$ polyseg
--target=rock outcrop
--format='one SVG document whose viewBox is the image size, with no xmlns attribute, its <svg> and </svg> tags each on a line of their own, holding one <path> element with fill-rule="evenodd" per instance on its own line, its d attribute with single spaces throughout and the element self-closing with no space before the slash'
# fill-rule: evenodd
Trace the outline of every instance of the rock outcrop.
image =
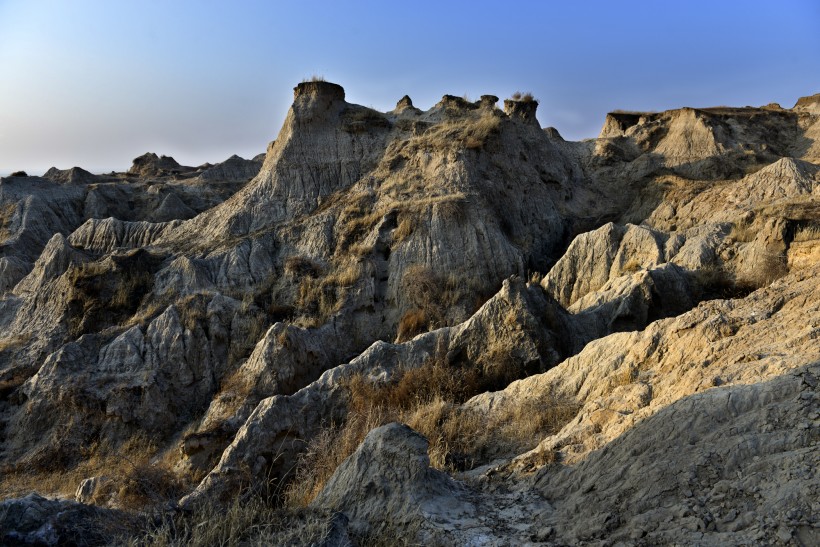
<svg viewBox="0 0 820 547">
<path fill-rule="evenodd" d="M 243 183 L 248 181 L 257 175 L 262 166 L 265 155 L 257 156 L 250 160 L 246 160 L 236 155 L 233 155 L 223 162 L 207 168 L 198 177 L 204 181 L 213 181 L 237 183 Z"/>
<path fill-rule="evenodd" d="M 686 108 L 658 113 L 611 112 L 598 138 L 574 144 L 538 126 L 536 100 L 519 93 L 498 109 L 498 96 L 484 95 L 477 102 L 449 94 L 425 111 L 405 96 L 387 113 L 347 102 L 343 87 L 322 80 L 299 83 L 280 132 L 263 155 L 193 168 L 151 153 L 138 157 L 127 174 L 93 175 L 79 168 L 0 180 L 0 484 L 3 542 L 72 543 L 77 528 L 65 523 L 107 522 L 115 512 L 21 494 L 34 490 L 122 508 L 132 493 L 121 462 L 175 486 L 155 510 L 174 500 L 193 513 L 268 489 L 281 497 L 305 475 L 316 447 L 372 411 L 369 435 L 362 432 L 316 485 L 310 512 L 327 516 L 328 529 L 305 536 L 357 541 L 392 534 L 420 543 L 471 544 L 814 544 L 817 537 L 818 362 L 820 227 L 820 117 L 816 96 L 803 98 L 792 108 Z M 426 374 L 442 385 L 422 386 Z M 393 422 L 401 419 L 429 436 Z"/>
<path fill-rule="evenodd" d="M 128 173 L 134 175 L 138 175 L 142 177 L 149 177 L 178 174 L 188 171 L 194 170 L 194 168 L 182 166 L 172 157 L 163 155 L 159 156 L 153 152 L 148 152 L 134 159 L 131 167 L 129 168 Z"/>
</svg>

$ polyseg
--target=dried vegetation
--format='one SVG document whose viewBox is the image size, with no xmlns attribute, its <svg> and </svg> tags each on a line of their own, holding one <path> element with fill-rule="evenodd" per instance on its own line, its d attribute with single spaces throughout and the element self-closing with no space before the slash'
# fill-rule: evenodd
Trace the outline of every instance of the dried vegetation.
<svg viewBox="0 0 820 547">
<path fill-rule="evenodd" d="M 556 432 L 579 411 L 576 404 L 544 394 L 512 403 L 502 411 L 489 414 L 462 406 L 464 402 L 474 395 L 503 388 L 521 375 L 520 367 L 511 366 L 491 367 L 448 365 L 440 355 L 431 359 L 421 367 L 400 371 L 391 382 L 381 384 L 361 375 L 354 376 L 346 383 L 350 394 L 348 415 L 343 423 L 330 425 L 313 439 L 299 461 L 295 476 L 285 494 L 286 503 L 293 507 L 304 507 L 317 495 L 336 469 L 361 443 L 370 430 L 390 422 L 403 422 L 427 437 L 430 442 L 429 453 L 432 465 L 437 468 L 452 471 L 468 469 L 500 457 L 513 455 L 532 448 L 545 436 Z"/>
</svg>

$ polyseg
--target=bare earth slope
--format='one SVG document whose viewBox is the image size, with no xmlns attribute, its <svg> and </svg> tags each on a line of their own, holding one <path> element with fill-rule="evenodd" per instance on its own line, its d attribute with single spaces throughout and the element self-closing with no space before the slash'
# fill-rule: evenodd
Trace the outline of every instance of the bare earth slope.
<svg viewBox="0 0 820 547">
<path fill-rule="evenodd" d="M 820 344 L 820 177 L 817 96 L 802 98 L 793 109 L 722 107 L 608 115 L 599 138 L 574 144 L 537 125 L 532 97 L 469 100 L 449 95 L 424 112 L 405 96 L 386 114 L 347 102 L 341 85 L 305 81 L 294 88 L 294 103 L 265 156 L 191 168 L 151 152 L 137 158 L 128 173 L 95 176 L 79 168 L 0 180 L 0 495 L 0 541 L 76 542 L 77 532 L 56 515 L 76 512 L 90 544 L 115 540 L 102 529 L 125 512 L 134 517 L 122 532 L 152 543 L 193 541 L 185 523 L 237 518 L 231 500 L 264 499 L 243 540 L 271 543 L 257 519 L 284 518 L 290 533 L 336 545 L 401 538 L 409 543 L 470 545 L 591 544 L 813 545 L 819 541 Z M 152 511 L 175 523 L 164 531 L 149 531 L 142 516 Z M 25 495 L 75 496 L 86 506 Z"/>
</svg>

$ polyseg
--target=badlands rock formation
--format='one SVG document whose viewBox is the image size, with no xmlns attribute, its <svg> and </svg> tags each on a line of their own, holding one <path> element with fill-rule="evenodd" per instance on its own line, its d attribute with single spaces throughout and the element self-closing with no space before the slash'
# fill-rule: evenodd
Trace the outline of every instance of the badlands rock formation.
<svg viewBox="0 0 820 547">
<path fill-rule="evenodd" d="M 817 390 L 820 373 L 820 115 L 817 96 L 801 98 L 795 107 L 687 108 L 660 113 L 609 113 L 599 138 L 571 143 L 537 124 L 537 101 L 526 95 L 503 101 L 487 94 L 475 102 L 449 95 L 425 111 L 405 96 L 387 113 L 348 103 L 341 85 L 314 81 L 299 84 L 282 128 L 263 156 L 192 168 L 151 152 L 137 158 L 128 173 L 93 175 L 79 168 L 0 180 L 0 482 L 3 543 L 189 542 L 205 532 L 204 521 L 237 533 L 230 541 L 354 544 L 382 541 L 464 545 L 763 544 L 812 545 L 820 541 L 820 401 Z"/>
</svg>

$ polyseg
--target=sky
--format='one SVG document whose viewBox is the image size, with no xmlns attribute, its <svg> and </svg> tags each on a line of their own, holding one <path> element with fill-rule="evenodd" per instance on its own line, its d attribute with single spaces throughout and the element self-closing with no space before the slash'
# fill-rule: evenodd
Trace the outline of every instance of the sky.
<svg viewBox="0 0 820 547">
<path fill-rule="evenodd" d="M 509 97 L 516 90 L 532 92 L 539 101 L 538 118 L 542 126 L 555 126 L 565 138 L 575 140 L 597 136 L 608 110 L 660 110 L 683 107 L 764 105 L 774 101 L 791 108 L 799 96 L 820 93 L 820 3 L 815 0 L 745 1 L 518 1 L 514 3 L 475 1 L 314 1 L 0 0 L 0 175 L 19 169 L 38 175 L 53 166 L 63 169 L 78 165 L 93 172 L 126 171 L 134 157 L 149 151 L 172 156 L 184 165 L 220 162 L 235 153 L 247 158 L 264 151 L 268 142 L 275 139 L 292 100 L 292 87 L 315 74 L 344 86 L 348 101 L 387 111 L 406 93 L 422 110 L 432 107 L 444 94 Z"/>
</svg>

